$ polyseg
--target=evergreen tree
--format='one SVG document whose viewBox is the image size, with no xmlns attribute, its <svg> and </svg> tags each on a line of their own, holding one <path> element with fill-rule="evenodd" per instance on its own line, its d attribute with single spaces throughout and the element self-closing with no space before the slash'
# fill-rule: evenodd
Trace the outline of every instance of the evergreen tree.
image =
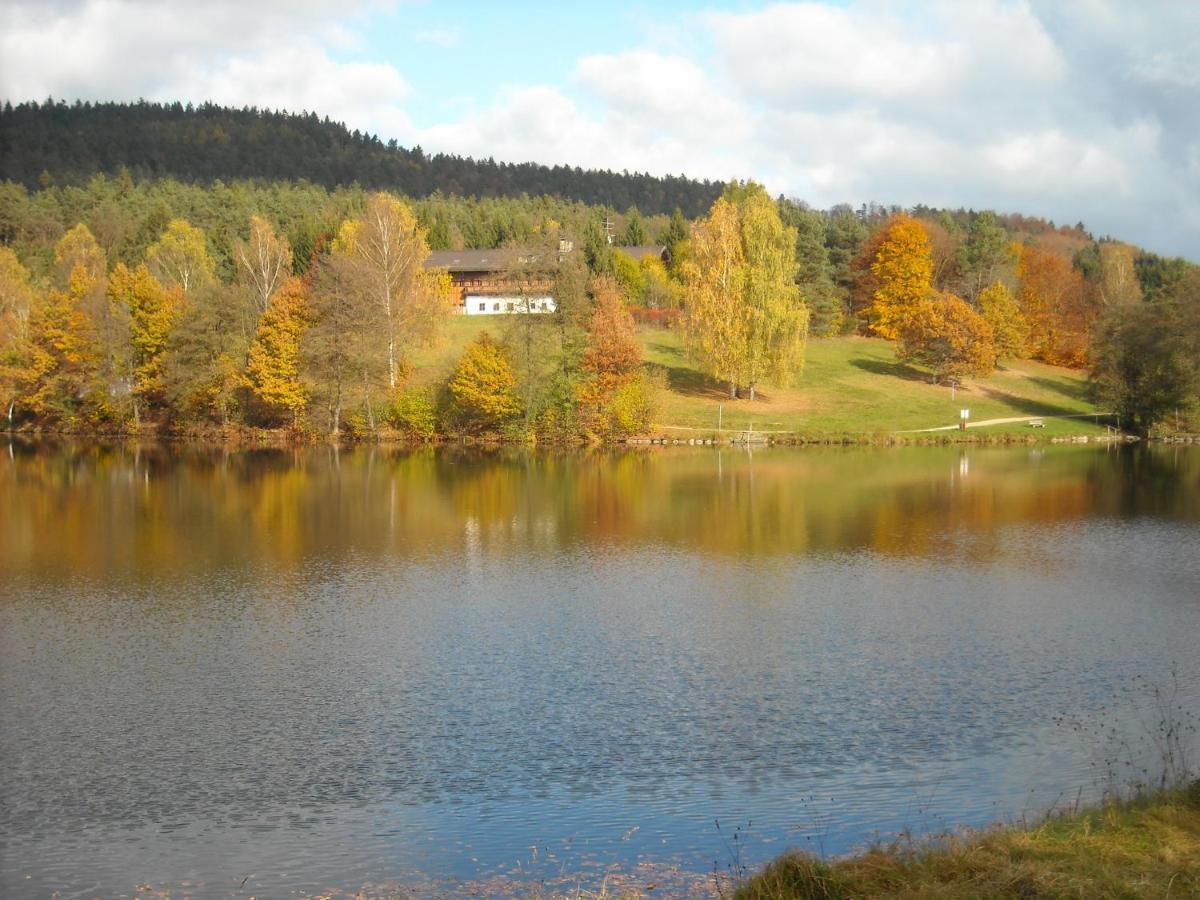
<svg viewBox="0 0 1200 900">
<path fill-rule="evenodd" d="M 648 240 L 643 220 L 640 213 L 636 207 L 632 207 L 627 214 L 625 227 L 618 241 L 620 246 L 641 246 L 646 244 Z"/>
</svg>

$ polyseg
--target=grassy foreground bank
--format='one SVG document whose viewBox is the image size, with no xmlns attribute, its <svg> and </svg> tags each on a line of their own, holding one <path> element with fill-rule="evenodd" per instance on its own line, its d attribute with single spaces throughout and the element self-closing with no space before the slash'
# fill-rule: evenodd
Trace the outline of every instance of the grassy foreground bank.
<svg viewBox="0 0 1200 900">
<path fill-rule="evenodd" d="M 778 858 L 736 891 L 738 900 L 784 900 L 788 898 L 964 898 L 1167 898 L 1200 897 L 1200 781 L 1188 788 L 1067 816 L 1051 818 L 1035 828 L 998 828 L 953 838 L 925 847 L 883 847 L 833 863 L 794 852 Z"/>
<path fill-rule="evenodd" d="M 706 376 L 688 358 L 679 331 L 646 326 L 638 329 L 647 368 L 661 372 L 666 385 L 653 431 L 656 435 L 683 439 L 716 437 L 719 423 L 727 434 L 747 430 L 819 440 L 877 441 L 894 436 L 919 440 L 917 430 L 956 425 L 960 408 L 969 408 L 973 423 L 994 419 L 1043 417 L 1044 428 L 1032 429 L 1027 422 L 1011 422 L 969 429 L 973 439 L 987 439 L 1005 435 L 1043 438 L 1105 435 L 1106 429 L 1087 396 L 1086 373 L 1027 360 L 1007 361 L 988 378 L 967 380 L 953 392 L 948 386 L 933 384 L 927 372 L 896 361 L 893 344 L 877 338 L 845 337 L 809 340 L 804 370 L 788 388 L 763 387 L 755 401 L 727 399 L 726 386 Z M 510 326 L 505 317 L 494 319 L 460 316 L 450 319 L 438 344 L 415 355 L 413 377 L 415 384 L 433 384 L 447 378 L 464 347 L 484 329 L 499 337 Z"/>
</svg>

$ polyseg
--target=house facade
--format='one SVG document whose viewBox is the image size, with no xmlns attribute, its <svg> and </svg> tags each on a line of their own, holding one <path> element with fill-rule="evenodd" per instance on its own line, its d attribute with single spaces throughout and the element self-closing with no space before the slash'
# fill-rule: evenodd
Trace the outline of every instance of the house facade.
<svg viewBox="0 0 1200 900">
<path fill-rule="evenodd" d="M 536 255 L 527 248 L 502 248 L 489 250 L 455 250 L 433 251 L 425 261 L 425 269 L 443 269 L 449 274 L 456 299 L 456 312 L 467 315 L 548 314 L 556 310 L 552 277 L 538 271 Z M 665 248 L 657 244 L 635 247 L 614 247 L 638 260 L 650 254 L 665 258 Z M 570 242 L 560 242 L 559 257 L 574 251 Z"/>
</svg>

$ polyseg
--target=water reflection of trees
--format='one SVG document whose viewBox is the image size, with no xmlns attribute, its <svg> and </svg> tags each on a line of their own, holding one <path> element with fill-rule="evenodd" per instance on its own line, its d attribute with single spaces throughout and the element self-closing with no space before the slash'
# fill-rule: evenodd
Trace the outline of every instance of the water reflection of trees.
<svg viewBox="0 0 1200 900">
<path fill-rule="evenodd" d="M 13 443 L 0 463 L 0 567 L 66 573 L 176 573 L 196 568 L 268 566 L 290 568 L 351 553 L 390 559 L 451 559 L 466 552 L 505 555 L 567 552 L 587 544 L 654 546 L 747 557 L 870 551 L 906 557 L 957 554 L 973 560 L 993 555 L 1003 526 L 1068 522 L 1092 515 L 1200 519 L 1200 452 L 1188 448 L 892 449 L 734 451 L 702 449 L 552 452 L 317 448 L 231 452 L 188 445 L 70 444 L 39 448 Z"/>
</svg>

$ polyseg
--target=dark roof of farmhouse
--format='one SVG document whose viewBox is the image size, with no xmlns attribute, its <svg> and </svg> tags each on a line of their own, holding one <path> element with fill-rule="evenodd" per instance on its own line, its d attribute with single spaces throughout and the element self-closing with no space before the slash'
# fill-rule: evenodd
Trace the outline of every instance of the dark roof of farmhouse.
<svg viewBox="0 0 1200 900">
<path fill-rule="evenodd" d="M 530 251 L 516 248 L 500 248 L 488 250 L 454 250 L 432 251 L 425 262 L 425 268 L 443 268 L 450 272 L 478 272 L 497 271 L 508 268 L 529 258 Z"/>
<path fill-rule="evenodd" d="M 535 260 L 537 255 L 527 248 L 500 248 L 487 250 L 440 250 L 431 252 L 423 265 L 428 269 L 440 268 L 452 272 L 495 272 L 510 268 L 518 264 Z M 622 252 L 638 261 L 648 256 L 663 257 L 667 249 L 662 245 L 639 245 L 635 246 L 614 246 L 614 250 Z"/>
</svg>

